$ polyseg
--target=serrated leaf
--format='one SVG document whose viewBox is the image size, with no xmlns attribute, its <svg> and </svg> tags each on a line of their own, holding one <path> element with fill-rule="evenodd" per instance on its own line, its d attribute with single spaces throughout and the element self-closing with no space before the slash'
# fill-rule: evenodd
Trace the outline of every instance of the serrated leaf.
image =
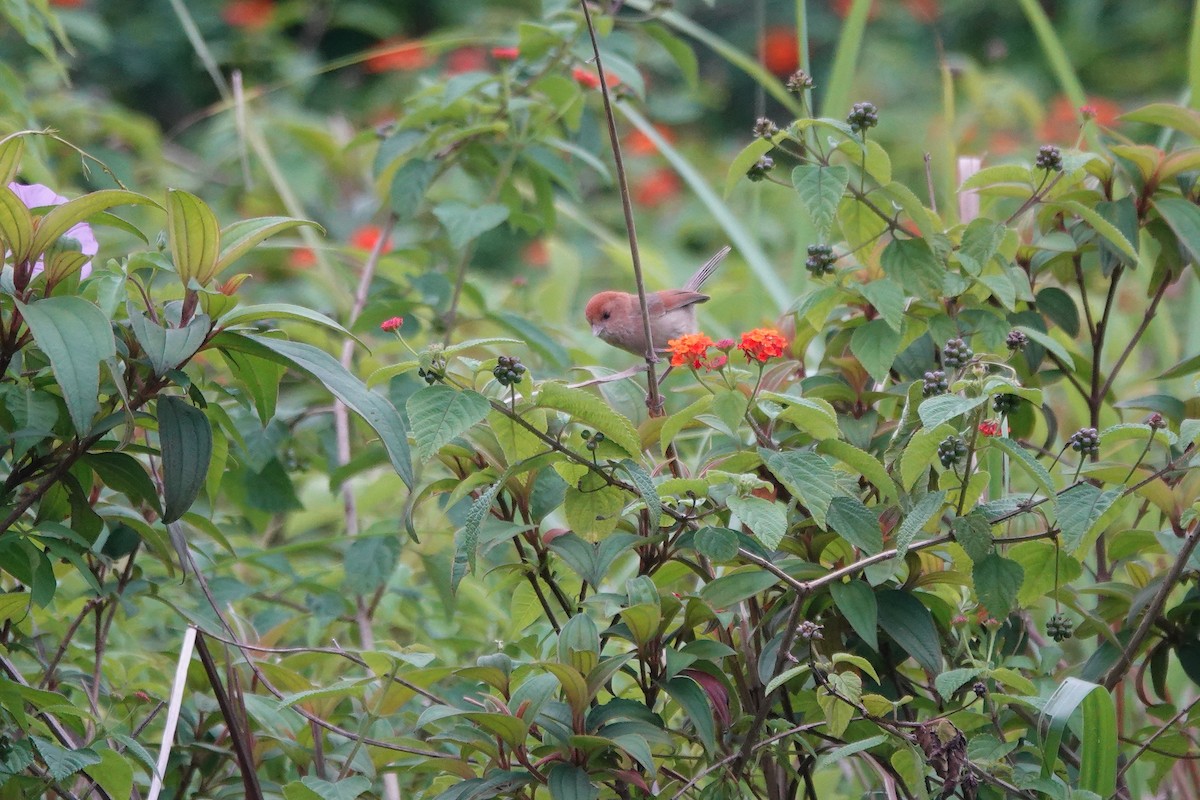
<svg viewBox="0 0 1200 800">
<path fill-rule="evenodd" d="M 1074 214 L 1082 219 L 1098 234 L 1111 244 L 1123 255 L 1133 262 L 1137 261 L 1137 252 L 1135 248 L 1118 228 L 1102 216 L 1096 210 L 1077 201 L 1071 200 L 1046 202 L 1048 206 L 1060 208 Z"/>
<path fill-rule="evenodd" d="M 389 191 L 389 200 L 392 210 L 400 221 L 412 219 L 416 214 L 424 197 L 438 170 L 438 162 L 424 159 L 413 159 L 404 163 L 394 174 Z"/>
<path fill-rule="evenodd" d="M 836 216 L 837 208 L 849 180 L 849 170 L 843 166 L 824 167 L 817 165 L 801 165 L 793 169 L 791 180 L 803 206 L 808 212 L 822 237 L 827 234 Z"/>
<path fill-rule="evenodd" d="M 975 680 L 981 673 L 980 668 L 957 668 L 940 673 L 935 679 L 934 688 L 941 697 L 948 700 L 958 690 L 967 683 Z"/>
<path fill-rule="evenodd" d="M 488 516 L 492 504 L 507 479 L 507 472 L 476 499 L 468 511 L 464 526 L 455 536 L 455 551 L 452 563 L 450 588 L 452 593 L 456 591 L 463 577 L 469 572 L 474 571 L 478 542 L 479 529 Z"/>
<path fill-rule="evenodd" d="M 738 534 L 731 529 L 708 526 L 700 529 L 696 532 L 694 541 L 697 551 L 717 563 L 731 561 L 737 557 L 738 551 Z"/>
<path fill-rule="evenodd" d="M 823 399 L 798 397 L 773 393 L 763 393 L 762 398 L 775 402 L 785 404 L 784 410 L 779 414 L 778 418 L 791 423 L 817 440 L 836 439 L 841 435 L 837 423 L 837 413 L 831 404 Z"/>
<path fill-rule="evenodd" d="M 102 758 L 89 748 L 77 750 L 67 750 L 48 740 L 37 736 L 30 736 L 46 767 L 47 773 L 56 781 L 62 781 L 87 767 L 100 763 Z"/>
<path fill-rule="evenodd" d="M 832 439 L 827 439 L 818 443 L 817 448 L 818 452 L 829 455 L 836 459 L 840 464 L 834 464 L 835 470 L 844 467 L 853 475 L 863 477 L 878 489 L 883 498 L 895 501 L 899 496 L 900 490 L 883 465 L 872 455 L 846 442 Z"/>
<path fill-rule="evenodd" d="M 1057 523 L 1062 533 L 1062 546 L 1068 554 L 1075 551 L 1109 508 L 1122 497 L 1122 490 L 1115 489 L 1104 491 L 1088 483 L 1081 483 L 1058 495 L 1057 514 Z"/>
<path fill-rule="evenodd" d="M 977 598 L 993 617 L 1000 619 L 1006 618 L 1016 605 L 1018 593 L 1021 587 L 1025 572 L 1019 563 L 993 553 L 973 563 L 973 578 Z"/>
<path fill-rule="evenodd" d="M 851 544 L 860 549 L 867 555 L 873 555 L 883 550 L 882 534 L 877 514 L 865 506 L 856 496 L 837 496 L 832 499 L 828 512 L 827 520 L 830 528 Z"/>
<path fill-rule="evenodd" d="M 564 511 L 567 522 L 571 529 L 582 536 L 595 538 L 604 536 L 612 532 L 620 521 L 621 513 L 625 505 L 625 494 L 621 489 L 607 484 L 601 476 L 589 471 L 580 480 L 579 485 L 567 486 L 564 504 Z"/>
<path fill-rule="evenodd" d="M 660 444 L 665 449 L 685 427 L 691 423 L 700 415 L 708 412 L 713 404 L 713 394 L 706 394 L 680 411 L 668 417 L 664 422 L 660 430 Z"/>
<path fill-rule="evenodd" d="M 1032 541 L 1016 544 L 1006 549 L 1006 555 L 1023 568 L 1023 581 L 1016 601 L 1023 606 L 1029 606 L 1055 591 L 1055 587 L 1066 587 L 1083 573 L 1080 563 L 1067 552 L 1063 552 L 1053 543 L 1045 541 Z"/>
<path fill-rule="evenodd" d="M 1040 490 L 1049 498 L 1055 498 L 1055 489 L 1052 478 L 1048 470 L 1027 450 L 1018 443 L 1006 437 L 997 437 L 989 440 L 990 444 L 1002 450 L 1012 458 L 1034 481 Z"/>
<path fill-rule="evenodd" d="M 626 451 L 629 456 L 637 458 L 641 451 L 641 444 L 636 430 L 631 422 L 602 399 L 581 389 L 571 388 L 557 382 L 546 382 L 541 385 L 537 399 L 539 406 L 563 411 L 582 424 L 604 433 L 607 439 Z"/>
<path fill-rule="evenodd" d="M 447 202 L 433 208 L 433 213 L 446 229 L 451 246 L 460 250 L 473 240 L 496 227 L 509 218 L 509 210 L 507 206 L 496 204 L 473 206 L 459 202 Z"/>
<path fill-rule="evenodd" d="M 728 198 L 738 184 L 745 179 L 748 171 L 763 156 L 771 151 L 774 146 L 770 140 L 756 137 L 752 142 L 743 148 L 731 161 L 726 176 L 724 187 L 724 197 Z"/>
<path fill-rule="evenodd" d="M 991 552 L 993 541 L 991 526 L 985 516 L 976 510 L 964 516 L 955 518 L 952 522 L 952 528 L 955 540 L 962 546 L 968 557 L 974 562 L 978 562 L 984 558 Z"/>
<path fill-rule="evenodd" d="M 351 542 L 344 557 L 343 566 L 346 576 L 347 587 L 359 594 L 366 594 L 386 585 L 397 565 L 400 552 L 400 542 L 395 533 L 388 533 L 376 535 L 360 535 Z"/>
<path fill-rule="evenodd" d="M 958 256 L 965 270 L 971 275 L 978 276 L 997 251 L 1007 229 L 1004 225 L 980 216 L 969 223 L 963 233 Z"/>
<path fill-rule="evenodd" d="M 767 550 L 776 550 L 787 531 L 788 524 L 786 511 L 781 504 L 754 496 L 744 496 L 732 495 L 726 501 L 729 508 L 757 537 Z"/>
<path fill-rule="evenodd" d="M 191 507 L 204 483 L 212 451 L 212 429 L 207 417 L 185 400 L 172 396 L 161 396 L 157 402 L 158 432 L 161 452 L 164 501 L 163 523 L 176 522 Z"/>
<path fill-rule="evenodd" d="M 485 418 L 492 407 L 485 396 L 470 390 L 458 390 L 444 384 L 435 384 L 418 390 L 409 397 L 406 406 L 418 456 L 426 460 L 431 459 L 446 445 Z"/>
<path fill-rule="evenodd" d="M 935 298 L 943 296 L 945 267 L 928 243 L 922 239 L 893 239 L 885 248 L 881 257 L 881 264 L 886 274 L 898 282 L 910 296 Z"/>
<path fill-rule="evenodd" d="M 986 395 L 968 398 L 953 394 L 944 394 L 930 397 L 923 400 L 918 408 L 918 414 L 924 427 L 928 429 L 934 428 L 970 411 L 990 400 Z"/>
<path fill-rule="evenodd" d="M 706 584 L 700 592 L 701 598 L 716 610 L 726 609 L 774 585 L 779 580 L 772 573 L 758 568 L 744 568 L 744 569 L 723 575 Z"/>
<path fill-rule="evenodd" d="M 99 364 L 117 353 L 110 322 L 96 306 L 78 296 L 61 296 L 43 299 L 26 305 L 17 300 L 17 305 L 37 344 L 49 360 L 57 382 L 61 388 L 76 432 L 82 436 L 91 430 L 93 419 L 99 410 Z"/>
<path fill-rule="evenodd" d="M 909 546 L 921 530 L 940 512 L 946 496 L 946 491 L 937 491 L 928 493 L 920 498 L 909 513 L 900 524 L 895 537 L 895 545 L 898 558 L 903 558 Z"/>
<path fill-rule="evenodd" d="M 821 528 L 826 528 L 826 516 L 833 497 L 837 490 L 837 482 L 833 470 L 825 459 L 816 453 L 796 451 L 785 452 L 760 449 L 759 453 L 768 469 L 779 479 L 793 496 L 800 500 Z"/>
<path fill-rule="evenodd" d="M 934 428 L 920 430 L 911 437 L 901 456 L 900 463 L 901 485 L 905 488 L 911 488 L 920 476 L 928 470 L 936 457 L 939 444 L 948 436 L 956 434 L 956 430 L 949 425 L 943 424 Z"/>
<path fill-rule="evenodd" d="M 898 334 L 902 331 L 905 306 L 908 299 L 900 285 L 890 278 L 884 277 L 865 283 L 858 287 L 863 296 L 879 313 L 880 317 Z"/>
<path fill-rule="evenodd" d="M 826 678 L 826 686 L 817 691 L 817 701 L 823 712 L 831 735 L 840 738 L 843 734 L 856 713 L 858 703 L 862 695 L 862 678 L 854 673 L 830 673 Z"/>
<path fill-rule="evenodd" d="M 643 468 L 631 460 L 625 459 L 620 462 L 621 468 L 626 472 L 638 493 L 647 506 L 650 530 L 657 530 L 662 514 L 662 502 L 652 478 Z"/>
<path fill-rule="evenodd" d="M 133 775 L 133 768 L 127 759 L 120 754 L 110 749 L 103 749 L 98 752 L 99 761 L 95 763 L 84 767 L 84 771 L 112 798 L 123 798 L 132 796 Z"/>
<path fill-rule="evenodd" d="M 850 349 L 874 380 L 881 383 L 887 380 L 891 367 L 898 353 L 901 340 L 900 334 L 884 319 L 876 319 L 858 327 L 851 336 Z"/>
</svg>

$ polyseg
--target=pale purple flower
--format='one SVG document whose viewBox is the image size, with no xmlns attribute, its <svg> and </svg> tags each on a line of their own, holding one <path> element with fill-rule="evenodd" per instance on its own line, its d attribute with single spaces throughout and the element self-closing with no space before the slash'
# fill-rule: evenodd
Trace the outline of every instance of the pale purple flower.
<svg viewBox="0 0 1200 800">
<path fill-rule="evenodd" d="M 22 201 L 30 209 L 48 206 L 62 205 L 68 201 L 65 197 L 58 195 L 50 188 L 40 184 L 27 184 L 10 183 L 9 187 Z M 68 229 L 64 236 L 79 243 L 81 252 L 86 255 L 93 256 L 97 254 L 99 246 L 91 228 L 88 224 L 81 222 Z M 91 271 L 91 259 L 83 265 L 80 274 L 81 278 L 87 277 Z M 33 275 L 43 270 L 43 260 L 39 258 L 35 265 Z"/>
</svg>

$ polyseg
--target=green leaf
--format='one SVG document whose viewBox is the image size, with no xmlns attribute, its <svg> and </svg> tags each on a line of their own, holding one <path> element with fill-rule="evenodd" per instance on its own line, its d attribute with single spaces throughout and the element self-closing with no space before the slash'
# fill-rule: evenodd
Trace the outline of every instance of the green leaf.
<svg viewBox="0 0 1200 800">
<path fill-rule="evenodd" d="M 324 234 L 324 229 L 314 222 L 290 217 L 272 216 L 239 221 L 228 226 L 220 232 L 218 239 L 221 247 L 214 271 L 213 276 L 222 272 L 235 261 L 265 240 L 280 233 L 303 226 L 310 226 Z M 202 285 L 206 282 L 200 281 Z"/>
<path fill-rule="evenodd" d="M 824 167 L 817 165 L 801 165 L 792 170 L 791 180 L 802 204 L 811 217 L 822 239 L 827 235 L 836 215 L 837 207 L 849 181 L 849 170 L 843 166 Z"/>
<path fill-rule="evenodd" d="M 193 356 L 203 344 L 209 332 L 210 320 L 207 315 L 197 314 L 183 328 L 165 328 L 149 320 L 144 313 L 137 310 L 130 304 L 128 317 L 130 326 L 157 376 L 165 375 L 169 371 L 177 368 Z"/>
<path fill-rule="evenodd" d="M 56 781 L 63 781 L 78 772 L 89 766 L 101 763 L 101 757 L 89 748 L 77 750 L 67 750 L 48 740 L 37 736 L 30 736 L 46 767 L 47 773 Z"/>
<path fill-rule="evenodd" d="M 367 778 L 360 776 L 355 776 L 331 782 L 312 776 L 306 776 L 299 781 L 287 784 L 283 789 L 285 800 L 339 800 L 355 800 L 372 786 Z M 298 785 L 311 794 L 303 793 L 298 793 L 294 790 L 289 794 L 289 789 Z"/>
<path fill-rule="evenodd" d="M 429 187 L 438 171 L 438 162 L 424 159 L 412 159 L 403 164 L 394 174 L 389 191 L 389 199 L 392 210 L 401 222 L 414 218 Z"/>
<path fill-rule="evenodd" d="M 822 753 L 816 760 L 813 766 L 814 771 L 834 765 L 839 765 L 850 757 L 880 745 L 888 741 L 888 736 L 884 734 L 879 734 L 868 738 L 847 744 Z"/>
<path fill-rule="evenodd" d="M 956 433 L 955 429 L 943 423 L 934 428 L 920 430 L 911 437 L 901 456 L 900 462 L 901 484 L 907 488 L 912 487 L 919 477 L 930 467 L 937 453 L 939 443 L 948 436 Z"/>
<path fill-rule="evenodd" d="M 1137 251 L 1125 236 L 1114 225 L 1099 214 L 1096 210 L 1077 201 L 1068 200 L 1064 201 L 1047 202 L 1048 206 L 1060 208 L 1074 214 L 1082 219 L 1101 236 L 1132 262 L 1137 262 Z"/>
<path fill-rule="evenodd" d="M 418 390 L 409 397 L 406 406 L 416 445 L 417 456 L 426 460 L 432 459 L 447 444 L 485 418 L 492 407 L 485 396 L 470 390 L 458 390 L 444 384 L 435 384 Z"/>
<path fill-rule="evenodd" d="M 918 414 L 924 427 L 928 429 L 934 428 L 972 410 L 988 401 L 989 397 L 985 395 L 968 398 L 953 394 L 941 394 L 924 399 L 918 408 Z"/>
<path fill-rule="evenodd" d="M 964 231 L 957 256 L 965 271 L 974 276 L 979 276 L 988 263 L 996 253 L 1007 229 L 1005 225 L 980 217 L 970 222 Z"/>
<path fill-rule="evenodd" d="M 652 478 L 643 468 L 631 460 L 625 459 L 620 462 L 621 468 L 626 472 L 638 493 L 646 504 L 650 530 L 657 530 L 662 516 L 662 502 Z"/>
<path fill-rule="evenodd" d="M 1054 772 L 1060 746 L 1069 721 L 1077 709 L 1082 709 L 1083 721 L 1080 736 L 1079 787 L 1107 798 L 1116 791 L 1116 772 L 1118 759 L 1116 710 L 1113 698 L 1102 686 L 1068 676 L 1046 702 L 1039 719 L 1039 729 L 1044 725 L 1047 731 L 1042 746 L 1042 778 L 1049 778 Z"/>
<path fill-rule="evenodd" d="M 578 422 L 604 433 L 606 438 L 635 458 L 641 454 L 641 444 L 636 430 L 631 422 L 602 399 L 582 389 L 571 388 L 557 382 L 546 382 L 541 385 L 537 399 L 538 406 L 556 409 L 568 414 Z"/>
<path fill-rule="evenodd" d="M 715 724 L 712 711 L 706 694 L 697 682 L 690 677 L 679 676 L 663 682 L 663 687 L 673 700 L 680 706 L 690 719 L 699 738 L 710 755 L 716 752 Z"/>
<path fill-rule="evenodd" d="M 907 299 L 904 291 L 898 283 L 890 278 L 884 277 L 863 284 L 857 288 L 866 300 L 877 310 L 882 318 L 892 330 L 899 334 L 902 330 L 905 307 Z"/>
<path fill-rule="evenodd" d="M 1083 573 L 1080 563 L 1068 553 L 1054 552 L 1059 549 L 1054 543 L 1044 541 L 1030 541 L 1012 545 L 1006 549 L 1006 555 L 1023 568 L 1023 582 L 1017 597 L 1018 605 L 1029 606 L 1048 595 L 1052 595 L 1056 587 L 1066 587 Z"/>
<path fill-rule="evenodd" d="M 872 455 L 848 443 L 833 439 L 826 439 L 817 444 L 817 451 L 829 455 L 841 462 L 834 465 L 835 469 L 845 466 L 851 474 L 865 478 L 878 489 L 885 499 L 893 501 L 899 497 L 900 490 L 884 466 Z"/>
<path fill-rule="evenodd" d="M 169 190 L 167 194 L 167 214 L 170 248 L 176 269 L 185 288 L 194 280 L 201 286 L 207 285 L 217 273 L 217 264 L 220 251 L 220 226 L 211 209 L 198 197 L 182 190 Z"/>
<path fill-rule="evenodd" d="M 773 551 L 777 549 L 787 531 L 788 523 L 786 511 L 781 504 L 757 497 L 732 495 L 727 500 L 727 506 L 758 538 L 766 549 Z"/>
<path fill-rule="evenodd" d="M 1078 336 L 1080 327 L 1079 312 L 1074 300 L 1070 295 L 1060 288 L 1051 286 L 1040 290 L 1036 296 L 1037 309 L 1072 337 Z"/>
<path fill-rule="evenodd" d="M 222 329 L 264 320 L 283 319 L 312 323 L 359 341 L 353 334 L 337 322 L 323 314 L 304 307 L 285 303 L 270 303 L 248 306 L 240 306 L 221 316 L 219 322 Z"/>
<path fill-rule="evenodd" d="M 129 761 L 120 754 L 110 749 L 103 749 L 98 752 L 99 761 L 95 763 L 84 767 L 84 771 L 112 798 L 123 798 L 132 796 L 133 774 L 133 768 Z"/>
<path fill-rule="evenodd" d="M 859 637 L 873 650 L 878 652 L 878 607 L 876 597 L 870 586 L 864 580 L 852 580 L 845 582 L 835 582 L 830 585 L 831 596 L 836 606 Z"/>
<path fill-rule="evenodd" d="M 162 464 L 162 479 L 164 498 L 163 523 L 176 522 L 191 507 L 204 483 L 212 450 L 212 431 L 207 416 L 186 401 L 174 396 L 161 396 L 157 402 L 158 430 Z"/>
<path fill-rule="evenodd" d="M 886 274 L 898 282 L 909 295 L 931 298 L 941 297 L 944 293 L 944 282 L 945 266 L 924 239 L 893 239 L 884 249 L 881 259 L 881 264 Z"/>
<path fill-rule="evenodd" d="M 797 451 L 782 452 L 760 449 L 759 453 L 767 467 L 784 485 L 792 495 L 803 503 L 820 528 L 826 528 L 826 516 L 833 497 L 837 489 L 836 479 L 832 469 L 826 460 L 816 453 Z"/>
<path fill-rule="evenodd" d="M 92 452 L 85 455 L 82 461 L 95 472 L 98 478 L 108 487 L 125 495 L 135 505 L 145 502 L 161 512 L 157 492 L 144 466 L 129 454 L 118 452 Z"/>
<path fill-rule="evenodd" d="M 837 440 L 841 434 L 837 422 L 837 413 L 831 404 L 823 399 L 798 397 L 768 392 L 762 394 L 763 399 L 785 404 L 784 410 L 777 417 L 794 425 L 817 440 Z"/>
<path fill-rule="evenodd" d="M 99 363 L 116 355 L 115 341 L 109 321 L 96 306 L 78 296 L 62 296 L 43 299 L 30 304 L 16 303 L 38 345 L 48 358 L 67 405 L 76 432 L 82 436 L 91 430 L 93 419 L 99 410 Z"/>
<path fill-rule="evenodd" d="M 728 528 L 713 527 L 709 526 L 700 529 L 696 532 L 694 541 L 697 551 L 715 562 L 726 562 L 734 560 L 738 554 L 738 533 Z"/>
<path fill-rule="evenodd" d="M 977 598 L 993 617 L 1000 619 L 1006 618 L 1015 606 L 1025 572 L 1019 563 L 993 553 L 979 560 L 974 562 L 973 579 Z"/>
<path fill-rule="evenodd" d="M 363 535 L 354 538 L 347 549 L 343 562 L 347 588 L 358 594 L 367 594 L 386 585 L 397 565 L 400 551 L 400 541 L 393 532 L 376 535 Z"/>
<path fill-rule="evenodd" d="M 473 240 L 496 227 L 509 218 L 509 207 L 499 204 L 488 204 L 480 206 L 471 206 L 464 203 L 452 201 L 433 207 L 433 213 L 446 229 L 452 247 L 460 250 Z"/>
<path fill-rule="evenodd" d="M 885 319 L 874 319 L 857 328 L 851 337 L 850 349 L 874 380 L 881 383 L 887 380 L 892 365 L 898 353 L 901 340 L 900 334 Z"/>
<path fill-rule="evenodd" d="M 621 513 L 625 504 L 625 493 L 619 488 L 608 484 L 601 476 L 589 471 L 580 480 L 578 485 L 567 486 L 564 507 L 567 522 L 571 529 L 582 536 L 599 537 L 611 533 L 620 521 Z"/>
<path fill-rule="evenodd" d="M 934 687 L 938 694 L 944 699 L 950 699 L 954 693 L 967 683 L 975 680 L 980 674 L 981 668 L 959 668 L 943 672 L 935 678 Z"/>
<path fill-rule="evenodd" d="M 731 161 L 726 174 L 723 197 L 727 200 L 738 184 L 745 180 L 749 169 L 774 148 L 774 143 L 769 139 L 755 138 L 738 153 Z"/>
<path fill-rule="evenodd" d="M 773 586 L 778 580 L 773 573 L 755 567 L 748 567 L 723 575 L 706 584 L 700 592 L 700 597 L 715 610 L 723 610 L 732 606 Z"/>
<path fill-rule="evenodd" d="M 984 514 L 978 511 L 973 511 L 965 516 L 955 518 L 952 522 L 952 529 L 955 540 L 964 550 L 974 564 L 985 558 L 991 551 L 993 543 L 993 537 L 990 525 Z"/>
<path fill-rule="evenodd" d="M 469 572 L 474 571 L 478 542 L 479 529 L 488 516 L 492 504 L 508 477 L 507 471 L 474 501 L 468 511 L 464 526 L 455 537 L 455 551 L 451 569 L 451 592 L 456 591 L 463 577 Z"/>
<path fill-rule="evenodd" d="M 828 512 L 828 524 L 837 534 L 854 546 L 860 548 L 866 555 L 873 555 L 882 551 L 883 542 L 878 515 L 865 506 L 856 496 L 837 496 L 832 499 Z"/>
<path fill-rule="evenodd" d="M 32 249 L 33 235 L 33 222 L 31 212 L 17 194 L 5 184 L 0 185 L 0 240 L 13 255 L 14 264 L 29 260 L 33 254 Z"/>
<path fill-rule="evenodd" d="M 921 497 L 901 523 L 895 537 L 895 544 L 898 558 L 903 558 L 909 546 L 918 534 L 926 525 L 932 519 L 940 512 L 946 496 L 946 491 L 935 491 Z"/>
<path fill-rule="evenodd" d="M 1052 478 L 1048 470 L 1025 448 L 1015 441 L 1006 437 L 997 437 L 989 440 L 990 444 L 1002 450 L 1012 458 L 1034 481 L 1040 490 L 1049 498 L 1055 498 L 1055 489 Z"/>
<path fill-rule="evenodd" d="M 1156 196 L 1153 201 L 1155 209 L 1175 234 L 1194 262 L 1200 262 L 1200 208 L 1184 198 L 1168 196 Z"/>
<path fill-rule="evenodd" d="M 587 772 L 577 766 L 563 763 L 557 763 L 549 770 L 547 786 L 552 800 L 596 800 L 599 796 L 599 790 L 590 780 Z"/>
<path fill-rule="evenodd" d="M 4 137 L 0 142 L 0 185 L 6 188 L 15 178 L 19 170 L 21 159 L 24 149 L 24 136 L 18 133 Z M 2 233 L 0 239 L 3 239 Z"/>
<path fill-rule="evenodd" d="M 252 337 L 225 331 L 213 339 L 210 345 L 223 349 L 232 349 L 276 361 L 280 360 L 317 378 L 331 393 L 364 419 L 377 433 L 388 454 L 393 467 L 410 489 L 415 483 L 406 432 L 402 418 L 387 399 L 370 391 L 358 378 L 352 375 L 335 359 L 327 353 L 311 345 L 263 336 Z"/>
<path fill-rule="evenodd" d="M 713 404 L 713 394 L 705 394 L 704 395 L 680 411 L 673 414 L 666 419 L 660 429 L 660 444 L 664 449 L 673 442 L 680 432 L 700 415 L 709 411 Z"/>
<path fill-rule="evenodd" d="M 1032 188 L 1032 174 L 1029 168 L 1018 164 L 1009 164 L 987 167 L 983 168 L 963 181 L 959 188 L 959 192 L 967 190 L 987 188 L 1002 184 L 1014 184 L 1024 187 Z"/>
<path fill-rule="evenodd" d="M 158 205 L 147 197 L 139 194 L 123 190 L 102 190 L 87 194 L 56 207 L 47 212 L 38 226 L 33 238 L 31 249 L 34 254 L 43 252 L 52 245 L 71 228 L 99 212 L 118 205 Z"/>
<path fill-rule="evenodd" d="M 1030 340 L 1038 344 L 1056 356 L 1063 364 L 1067 370 L 1075 370 L 1074 360 L 1062 344 L 1047 334 L 1028 326 L 1021 325 L 1016 328 L 1026 334 Z"/>
<path fill-rule="evenodd" d="M 1062 532 L 1062 546 L 1067 553 L 1072 553 L 1077 549 L 1113 504 L 1122 497 L 1122 489 L 1115 489 L 1104 491 L 1088 483 L 1082 483 L 1072 487 L 1058 496 L 1057 522 Z"/>
<path fill-rule="evenodd" d="M 1200 112 L 1170 103 L 1151 103 L 1121 115 L 1119 120 L 1144 123 L 1173 129 L 1184 133 L 1194 139 L 1200 140 Z"/>
<path fill-rule="evenodd" d="M 826 685 L 817 691 L 817 701 L 823 712 L 831 735 L 840 739 L 856 713 L 856 708 L 862 694 L 862 678 L 854 673 L 830 673 L 826 678 Z"/>
<path fill-rule="evenodd" d="M 929 673 L 936 674 L 942 670 L 942 657 L 938 632 L 928 609 L 909 592 L 898 590 L 883 590 L 877 594 L 879 626 Z"/>
</svg>

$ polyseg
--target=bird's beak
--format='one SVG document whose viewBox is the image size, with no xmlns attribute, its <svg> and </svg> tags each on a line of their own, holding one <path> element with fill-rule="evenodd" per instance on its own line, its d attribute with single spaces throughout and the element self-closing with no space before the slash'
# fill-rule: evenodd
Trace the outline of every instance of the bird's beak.
<svg viewBox="0 0 1200 800">
<path fill-rule="evenodd" d="M 599 324 L 593 324 L 591 329 L 594 336 L 599 337 L 601 336 L 602 328 Z"/>
</svg>

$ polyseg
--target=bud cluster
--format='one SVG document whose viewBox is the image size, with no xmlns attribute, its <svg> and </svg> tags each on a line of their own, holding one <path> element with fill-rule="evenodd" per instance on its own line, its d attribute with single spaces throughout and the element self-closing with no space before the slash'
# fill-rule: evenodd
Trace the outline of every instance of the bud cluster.
<svg viewBox="0 0 1200 800">
<path fill-rule="evenodd" d="M 974 354 L 972 349 L 960 338 L 952 338 L 947 341 L 942 351 L 942 365 L 948 369 L 957 369 L 965 365 Z"/>
<path fill-rule="evenodd" d="M 503 386 L 512 386 L 522 382 L 526 368 L 516 356 L 499 356 L 497 365 L 492 370 L 495 379 Z"/>
<path fill-rule="evenodd" d="M 826 244 L 808 245 L 807 251 L 808 257 L 805 263 L 806 269 L 815 277 L 833 273 L 836 259 L 831 246 Z"/>
<path fill-rule="evenodd" d="M 941 370 L 926 371 L 923 376 L 922 396 L 927 397 L 943 394 L 947 392 L 949 388 L 949 383 L 945 372 Z"/>
<path fill-rule="evenodd" d="M 960 462 L 967 456 L 968 448 L 964 440 L 960 436 L 952 435 L 942 441 L 938 447 L 938 457 L 944 467 L 949 468 Z"/>
<path fill-rule="evenodd" d="M 856 133 L 862 133 L 878 124 L 878 108 L 871 102 L 860 102 L 853 105 L 846 119 L 852 130 Z"/>
<path fill-rule="evenodd" d="M 1069 437 L 1068 443 L 1072 449 L 1085 456 L 1097 455 L 1099 452 L 1099 437 L 1097 429 L 1093 428 L 1081 428 Z"/>
</svg>

